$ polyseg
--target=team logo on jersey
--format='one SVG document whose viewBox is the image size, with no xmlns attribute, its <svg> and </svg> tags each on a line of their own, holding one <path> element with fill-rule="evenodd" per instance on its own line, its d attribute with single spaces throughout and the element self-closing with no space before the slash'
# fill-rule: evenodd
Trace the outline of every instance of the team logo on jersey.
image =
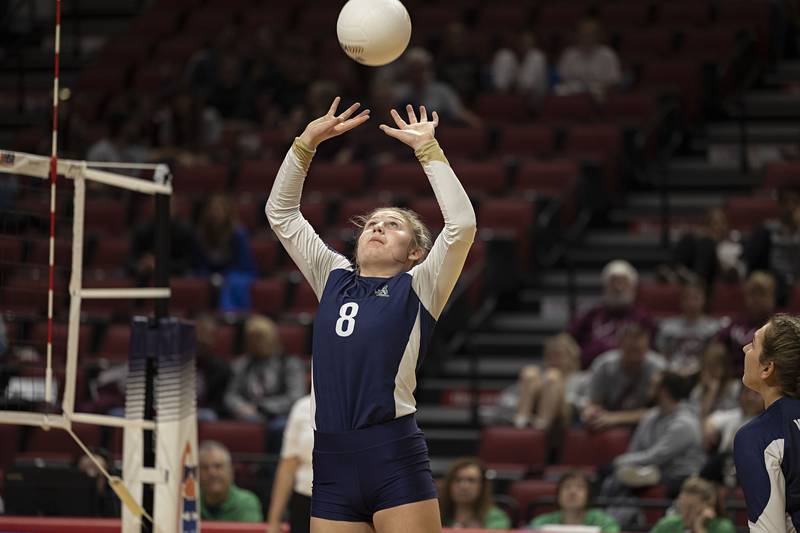
<svg viewBox="0 0 800 533">
<path fill-rule="evenodd" d="M 7 152 L 0 152 L 0 166 L 13 166 L 16 158 L 15 154 Z"/>
<path fill-rule="evenodd" d="M 793 419 L 794 422 L 798 428 L 799 431 L 800 429 L 800 419 Z"/>
<path fill-rule="evenodd" d="M 375 290 L 374 294 L 379 297 L 389 297 L 388 285 L 384 285 L 379 288 Z"/>
<path fill-rule="evenodd" d="M 179 490 L 179 504 L 178 508 L 180 512 L 179 521 L 180 526 L 177 530 L 182 533 L 196 533 L 198 530 L 199 512 L 198 507 L 198 466 L 192 450 L 191 444 L 187 442 L 182 455 L 181 462 L 181 478 Z"/>
</svg>

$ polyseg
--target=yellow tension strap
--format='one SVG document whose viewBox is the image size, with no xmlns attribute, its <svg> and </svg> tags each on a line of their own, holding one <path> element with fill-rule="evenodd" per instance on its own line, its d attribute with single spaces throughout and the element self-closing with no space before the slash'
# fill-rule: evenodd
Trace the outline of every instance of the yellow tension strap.
<svg viewBox="0 0 800 533">
<path fill-rule="evenodd" d="M 422 165 L 432 161 L 439 161 L 449 165 L 449 163 L 437 141 L 434 139 L 415 149 L 415 154 Z"/>
<path fill-rule="evenodd" d="M 302 141 L 298 137 L 296 137 L 292 146 L 292 150 L 299 161 L 305 172 L 307 172 L 309 168 L 315 152 Z"/>
</svg>

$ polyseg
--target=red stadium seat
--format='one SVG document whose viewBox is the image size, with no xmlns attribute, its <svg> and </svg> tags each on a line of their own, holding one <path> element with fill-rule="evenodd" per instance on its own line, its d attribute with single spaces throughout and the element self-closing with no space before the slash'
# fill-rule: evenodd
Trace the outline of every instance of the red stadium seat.
<svg viewBox="0 0 800 533">
<path fill-rule="evenodd" d="M 658 112 L 658 103 L 657 96 L 650 92 L 643 91 L 628 93 L 613 93 L 608 96 L 604 110 L 604 120 L 610 122 L 621 124 L 630 123 L 635 125 L 644 126 L 651 120 L 655 118 Z"/>
<path fill-rule="evenodd" d="M 100 299 L 85 298 L 81 302 L 81 311 L 91 316 L 101 317 L 106 318 L 110 317 L 129 318 L 134 306 L 135 301 L 128 298 Z M 117 277 L 107 278 L 104 276 L 93 279 L 85 279 L 83 286 L 86 289 L 127 288 L 133 288 L 135 285 L 132 279 L 121 277 Z M 123 261 L 126 256 L 126 254 L 122 256 Z"/>
<path fill-rule="evenodd" d="M 753 229 L 764 221 L 771 218 L 777 218 L 779 214 L 779 208 L 775 199 L 767 196 L 759 196 L 755 197 L 739 197 L 729 198 L 725 210 L 730 224 L 733 228 L 745 231 L 749 231 Z"/>
<path fill-rule="evenodd" d="M 521 518 L 520 522 L 526 526 L 533 516 L 542 513 L 551 511 L 556 509 L 555 500 L 557 496 L 557 482 L 548 480 L 527 479 L 514 481 L 509 488 L 508 495 L 517 502 Z"/>
<path fill-rule="evenodd" d="M 58 429 L 53 429 L 46 431 L 40 428 L 34 428 L 27 439 L 25 450 L 29 455 L 33 453 L 41 452 L 52 453 L 62 453 L 75 457 L 82 454 L 81 448 L 66 431 Z M 76 423 L 71 426 L 73 430 L 83 443 L 90 447 L 98 446 L 100 442 L 101 429 L 100 426 Z"/>
<path fill-rule="evenodd" d="M 202 277 L 186 277 L 184 278 L 171 278 L 170 282 L 171 294 L 169 306 L 172 313 L 190 315 L 200 313 L 209 310 L 211 306 L 210 283 L 208 278 Z"/>
<path fill-rule="evenodd" d="M 606 28 L 641 28 L 649 23 L 651 6 L 647 2 L 633 1 L 622 1 L 600 5 L 601 10 L 598 16 Z"/>
<path fill-rule="evenodd" d="M 487 151 L 487 132 L 481 128 L 461 127 L 448 127 L 437 130 L 436 136 L 442 146 L 446 152 L 446 156 L 451 159 L 459 157 L 476 159 L 484 156 Z"/>
<path fill-rule="evenodd" d="M 98 240 L 90 261 L 88 261 L 86 267 L 94 269 L 100 269 L 112 271 L 118 271 L 125 268 L 130 246 L 130 240 L 126 237 L 115 237 L 109 236 L 109 237 Z"/>
<path fill-rule="evenodd" d="M 161 41 L 158 46 L 155 55 L 158 60 L 166 60 L 173 61 L 180 64 L 184 64 L 191 56 L 203 48 L 203 41 L 201 37 L 191 34 L 182 33 L 174 37 Z"/>
<path fill-rule="evenodd" d="M 524 126 L 507 126 L 500 131 L 500 146 L 499 150 L 502 156 L 513 155 L 522 157 L 529 156 L 545 156 L 553 153 L 555 144 L 555 137 L 552 127 L 541 125 L 526 125 Z"/>
<path fill-rule="evenodd" d="M 572 28 L 576 27 L 579 22 L 587 16 L 587 10 L 585 5 L 580 3 L 565 2 L 561 3 L 554 3 L 544 4 L 539 11 L 536 21 L 537 26 L 550 27 Z"/>
<path fill-rule="evenodd" d="M 579 123 L 583 124 L 597 118 L 597 107 L 589 95 L 581 93 L 570 95 L 551 95 L 546 98 L 541 107 L 538 119 L 542 122 L 551 123 Z"/>
<path fill-rule="evenodd" d="M 696 26 L 700 26 L 708 23 L 711 14 L 709 2 L 685 0 L 682 1 L 663 2 L 658 4 L 656 23 L 660 26 L 674 28 Z"/>
<path fill-rule="evenodd" d="M 261 238 L 255 238 L 250 241 L 251 250 L 258 269 L 262 275 L 272 273 L 277 267 L 280 257 L 280 244 L 276 239 L 263 237 Z"/>
<path fill-rule="evenodd" d="M 524 121 L 528 115 L 528 102 L 525 96 L 510 94 L 492 94 L 486 93 L 478 96 L 476 107 L 476 113 L 489 123 L 516 123 Z"/>
<path fill-rule="evenodd" d="M 127 229 L 126 221 L 127 213 L 127 208 L 124 202 L 111 198 L 105 198 L 101 201 L 87 202 L 85 206 L 84 225 L 84 231 L 88 233 L 93 233 L 104 236 L 124 234 Z"/>
<path fill-rule="evenodd" d="M 715 316 L 734 316 L 739 314 L 742 310 L 742 303 L 744 299 L 743 287 L 739 284 L 735 284 L 720 282 L 716 282 L 713 287 L 713 291 L 709 309 L 711 314 Z"/>
<path fill-rule="evenodd" d="M 42 237 L 38 237 L 30 240 L 30 248 L 26 264 L 31 267 L 47 267 L 49 260 L 49 239 Z M 57 269 L 71 270 L 72 248 L 72 241 L 56 237 L 54 245 L 55 265 Z"/>
<path fill-rule="evenodd" d="M 200 422 L 198 429 L 198 438 L 200 442 L 210 440 L 219 442 L 227 447 L 231 454 L 262 454 L 266 452 L 266 433 L 265 426 L 260 423 L 233 421 Z"/>
<path fill-rule="evenodd" d="M 283 278 L 271 278 L 269 279 L 258 279 L 252 283 L 250 290 L 253 311 L 272 317 L 276 317 L 285 309 L 286 295 L 286 284 Z"/>
<path fill-rule="evenodd" d="M 613 428 L 597 432 L 591 433 L 591 441 L 594 452 L 593 453 L 595 464 L 600 465 L 606 465 L 611 464 L 616 457 L 626 452 L 628 448 L 631 436 L 630 430 L 625 428 Z"/>
<path fill-rule="evenodd" d="M 222 27 L 229 24 L 237 13 L 234 5 L 220 5 L 198 9 L 193 9 L 184 24 L 184 31 L 197 34 L 208 33 L 215 33 Z"/>
<path fill-rule="evenodd" d="M 304 35 L 316 33 L 322 33 L 335 27 L 340 7 L 336 6 L 318 6 L 313 9 L 304 9 L 300 11 L 300 16 L 297 25 L 300 34 Z"/>
<path fill-rule="evenodd" d="M 230 359 L 235 355 L 236 343 L 236 329 L 234 325 L 228 324 L 223 324 L 218 327 L 215 348 L 215 354 L 224 359 Z"/>
<path fill-rule="evenodd" d="M 80 77 L 77 85 L 77 89 L 109 94 L 124 91 L 126 79 L 126 74 L 125 69 L 106 69 L 97 66 L 84 70 Z"/>
<path fill-rule="evenodd" d="M 6 281 L 0 291 L 0 304 L 4 313 L 8 312 L 12 313 L 46 315 L 48 306 L 48 277 L 35 278 L 37 279 L 19 278 L 13 278 Z M 54 282 L 54 309 L 57 313 L 63 310 L 67 301 L 66 284 L 60 277 L 55 277 Z"/>
<path fill-rule="evenodd" d="M 500 160 L 485 160 L 478 162 L 472 162 L 462 161 L 453 165 L 455 171 L 465 190 L 472 196 L 495 194 L 507 189 L 506 170 L 504 163 Z"/>
<path fill-rule="evenodd" d="M 546 454 L 547 446 L 544 432 L 530 428 L 523 429 L 501 426 L 483 428 L 481 432 L 479 448 L 479 456 L 488 468 L 521 476 L 532 470 L 540 470 L 546 462 Z"/>
<path fill-rule="evenodd" d="M 316 294 L 304 278 L 303 280 L 294 287 L 294 291 L 290 308 L 290 313 L 307 313 L 311 314 L 316 312 L 319 302 Z"/>
<path fill-rule="evenodd" d="M 527 4 L 521 3 L 512 3 L 512 5 L 504 5 L 496 3 L 492 3 L 485 6 L 481 11 L 478 19 L 481 25 L 481 32 L 485 32 L 488 35 L 507 32 L 521 29 L 525 25 L 529 18 L 529 9 Z"/>
<path fill-rule="evenodd" d="M 536 203 L 530 200 L 511 198 L 489 199 L 482 203 L 478 212 L 478 226 L 485 238 L 510 238 L 517 246 L 518 258 L 522 268 L 528 267 L 531 247 L 535 233 L 535 225 Z"/>
<path fill-rule="evenodd" d="M 623 62 L 627 64 L 637 62 L 637 60 L 655 58 L 666 58 L 674 51 L 674 34 L 672 30 L 664 29 L 648 29 L 646 30 L 636 29 L 621 34 L 620 55 Z"/>
<path fill-rule="evenodd" d="M 251 233 L 256 233 L 269 227 L 265 212 L 265 206 L 266 198 L 248 194 L 243 194 L 236 198 L 235 203 L 235 207 L 239 222 Z"/>
<path fill-rule="evenodd" d="M 560 463 L 565 465 L 578 466 L 599 466 L 611 464 L 615 457 L 627 451 L 630 438 L 630 430 L 617 428 L 596 432 L 590 432 L 583 428 L 570 428 L 564 437 L 564 442 L 561 450 Z"/>
<path fill-rule="evenodd" d="M 460 14 L 458 9 L 454 9 L 450 6 L 424 4 L 420 6 L 413 11 L 413 18 L 414 32 L 423 35 L 440 32 L 449 24 L 460 19 Z"/>
<path fill-rule="evenodd" d="M 575 162 L 570 160 L 550 160 L 548 161 L 529 161 L 522 164 L 516 177 L 516 189 L 522 191 L 553 196 L 559 195 L 575 187 L 580 174 L 580 170 Z"/>
<path fill-rule="evenodd" d="M 397 163 L 385 164 L 378 167 L 375 181 L 371 188 L 373 191 L 386 192 L 397 194 L 410 196 L 424 193 L 430 191 L 430 182 L 418 163 L 412 163 Z"/>
<path fill-rule="evenodd" d="M 317 162 L 310 168 L 308 177 L 303 188 L 311 192 L 316 192 L 346 196 L 361 193 L 364 185 L 365 165 L 361 163 L 338 164 L 321 162 Z"/>
<path fill-rule="evenodd" d="M 131 329 L 129 325 L 116 324 L 108 326 L 98 351 L 99 356 L 109 360 L 122 362 L 127 361 L 130 352 L 131 338 Z"/>
<path fill-rule="evenodd" d="M 319 232 L 327 223 L 328 219 L 328 202 L 322 197 L 315 199 L 303 199 L 301 203 L 301 212 L 305 219 Z"/>
<path fill-rule="evenodd" d="M 19 426 L 7 424 L 0 424 L 0 470 L 5 469 L 13 463 L 15 456 L 19 450 L 20 443 Z"/>
<path fill-rule="evenodd" d="M 291 323 L 278 323 L 278 333 L 281 344 L 285 353 L 292 355 L 306 356 L 310 353 L 309 344 L 309 332 L 307 327 L 301 324 Z"/>
<path fill-rule="evenodd" d="M 672 284 L 652 283 L 644 282 L 639 285 L 638 294 L 638 303 L 656 317 L 662 317 L 678 315 L 681 311 L 681 286 L 678 284 Z"/>
<path fill-rule="evenodd" d="M 800 188 L 800 163 L 796 162 L 782 162 L 768 165 L 763 183 L 763 188 L 777 190 L 783 188 Z"/>
<path fill-rule="evenodd" d="M 595 152 L 600 153 L 609 158 L 615 158 L 620 154 L 622 142 L 621 133 L 618 127 L 612 124 L 590 124 L 586 125 L 574 126 L 568 130 L 565 146 L 565 151 L 569 153 L 576 153 Z"/>
<path fill-rule="evenodd" d="M 21 267 L 22 267 L 23 249 L 24 240 L 16 237 L 0 235 L 0 278 L 4 278 L 8 274 Z"/>
<path fill-rule="evenodd" d="M 440 206 L 435 198 L 427 197 L 420 197 L 413 200 L 409 203 L 409 208 L 419 214 L 423 221 L 435 235 L 443 228 L 444 224 Z"/>
<path fill-rule="evenodd" d="M 693 121 L 699 117 L 703 92 L 701 65 L 691 60 L 682 61 L 678 60 L 666 60 L 657 62 L 651 61 L 642 65 L 642 73 L 640 81 L 642 87 L 648 89 L 668 89 L 677 91 L 681 98 L 683 113 L 688 120 Z"/>
<path fill-rule="evenodd" d="M 772 20 L 773 12 L 772 3 L 768 0 L 727 0 L 718 5 L 717 17 L 720 24 L 751 30 L 755 33 L 757 38 L 758 48 L 763 58 L 768 58 L 771 46 Z"/>
<path fill-rule="evenodd" d="M 254 10 L 249 10 L 246 17 L 243 17 L 242 24 L 242 30 L 243 34 L 251 34 L 263 28 L 268 28 L 272 30 L 279 30 L 286 27 L 290 21 L 291 11 L 280 4 L 271 4 L 270 9 Z"/>
<path fill-rule="evenodd" d="M 228 170 L 225 165 L 217 164 L 209 164 L 207 165 L 198 165 L 189 167 L 183 166 L 177 168 L 176 171 L 173 185 L 177 191 L 184 194 L 201 195 L 205 195 L 210 192 L 220 192 L 228 189 Z"/>
<path fill-rule="evenodd" d="M 266 159 L 268 160 L 248 160 L 243 163 L 240 174 L 236 182 L 236 191 L 250 193 L 263 197 L 265 200 L 268 195 L 281 164 L 281 160 Z"/>
<path fill-rule="evenodd" d="M 717 62 L 723 62 L 730 58 L 736 50 L 735 46 L 737 41 L 738 28 L 726 28 L 700 29 L 691 29 L 684 32 L 680 53 L 686 57 L 695 58 L 700 58 Z"/>
<path fill-rule="evenodd" d="M 350 230 L 355 228 L 349 220 L 357 216 L 366 215 L 376 208 L 381 207 L 387 204 L 381 201 L 377 198 L 372 197 L 370 198 L 354 198 L 345 200 L 341 203 L 336 221 L 336 225 L 338 228 Z M 423 174 L 423 178 L 427 180 Z"/>
</svg>

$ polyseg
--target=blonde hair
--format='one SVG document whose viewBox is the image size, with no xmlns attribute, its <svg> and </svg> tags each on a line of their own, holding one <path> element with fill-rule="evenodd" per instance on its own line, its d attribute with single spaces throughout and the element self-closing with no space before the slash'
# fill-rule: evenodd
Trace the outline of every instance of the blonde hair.
<svg viewBox="0 0 800 533">
<path fill-rule="evenodd" d="M 245 322 L 245 338 L 250 338 L 251 335 L 256 334 L 263 335 L 269 347 L 268 352 L 271 354 L 276 354 L 281 351 L 281 346 L 277 326 L 274 321 L 260 315 L 253 315 Z M 251 346 L 247 346 L 248 351 Z"/>
<path fill-rule="evenodd" d="M 710 482 L 696 475 L 694 475 L 685 480 L 681 488 L 681 492 L 688 494 L 697 496 L 706 504 L 714 508 L 717 508 L 717 491 L 715 486 Z"/>
<path fill-rule="evenodd" d="M 776 289 L 776 282 L 773 275 L 764 271 L 755 271 L 749 276 L 745 282 L 744 287 L 747 290 L 756 288 L 770 292 L 774 294 Z"/>
<path fill-rule="evenodd" d="M 367 222 L 380 211 L 394 211 L 400 214 L 402 217 L 412 229 L 412 240 L 410 245 L 410 249 L 419 248 L 423 249 L 423 254 L 414 264 L 414 266 L 422 262 L 429 252 L 433 242 L 431 232 L 422 220 L 419 214 L 412 210 L 407 208 L 393 207 L 380 207 L 374 209 L 366 215 L 360 215 L 353 217 L 350 221 L 359 229 L 354 252 L 356 263 L 358 259 L 358 240 Z"/>
<path fill-rule="evenodd" d="M 565 351 L 568 356 L 570 371 L 573 372 L 580 369 L 580 347 L 568 333 L 563 332 L 547 338 L 544 344 L 544 352 L 561 348 Z"/>
</svg>

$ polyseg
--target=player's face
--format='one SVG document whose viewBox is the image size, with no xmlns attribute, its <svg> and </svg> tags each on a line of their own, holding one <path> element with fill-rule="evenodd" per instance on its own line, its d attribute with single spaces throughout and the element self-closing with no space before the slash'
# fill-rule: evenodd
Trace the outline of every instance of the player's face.
<svg viewBox="0 0 800 533">
<path fill-rule="evenodd" d="M 757 392 L 760 391 L 762 384 L 761 373 L 763 365 L 759 362 L 763 348 L 763 340 L 766 329 L 770 325 L 768 324 L 756 331 L 752 341 L 743 347 L 744 355 L 744 370 L 742 380 L 743 384 L 750 389 Z"/>
<path fill-rule="evenodd" d="M 558 502 L 561 509 L 572 511 L 585 509 L 588 503 L 588 486 L 586 480 L 578 477 L 574 477 L 564 481 L 558 495 Z"/>
<path fill-rule="evenodd" d="M 213 449 L 202 451 L 199 458 L 199 477 L 201 494 L 213 497 L 227 494 L 233 479 L 231 466 L 227 457 L 221 450 Z"/>
<path fill-rule="evenodd" d="M 475 465 L 470 465 L 462 468 L 455 474 L 450 490 L 450 494 L 451 498 L 455 504 L 470 505 L 478 499 L 481 493 L 483 480 L 481 471 L 479 467 Z"/>
<path fill-rule="evenodd" d="M 358 240 L 357 261 L 362 270 L 376 267 L 380 268 L 395 267 L 400 271 L 404 270 L 409 262 L 413 262 L 418 256 L 419 249 L 410 250 L 413 239 L 413 230 L 402 214 L 393 210 L 381 210 L 374 214 L 368 219 Z"/>
</svg>

